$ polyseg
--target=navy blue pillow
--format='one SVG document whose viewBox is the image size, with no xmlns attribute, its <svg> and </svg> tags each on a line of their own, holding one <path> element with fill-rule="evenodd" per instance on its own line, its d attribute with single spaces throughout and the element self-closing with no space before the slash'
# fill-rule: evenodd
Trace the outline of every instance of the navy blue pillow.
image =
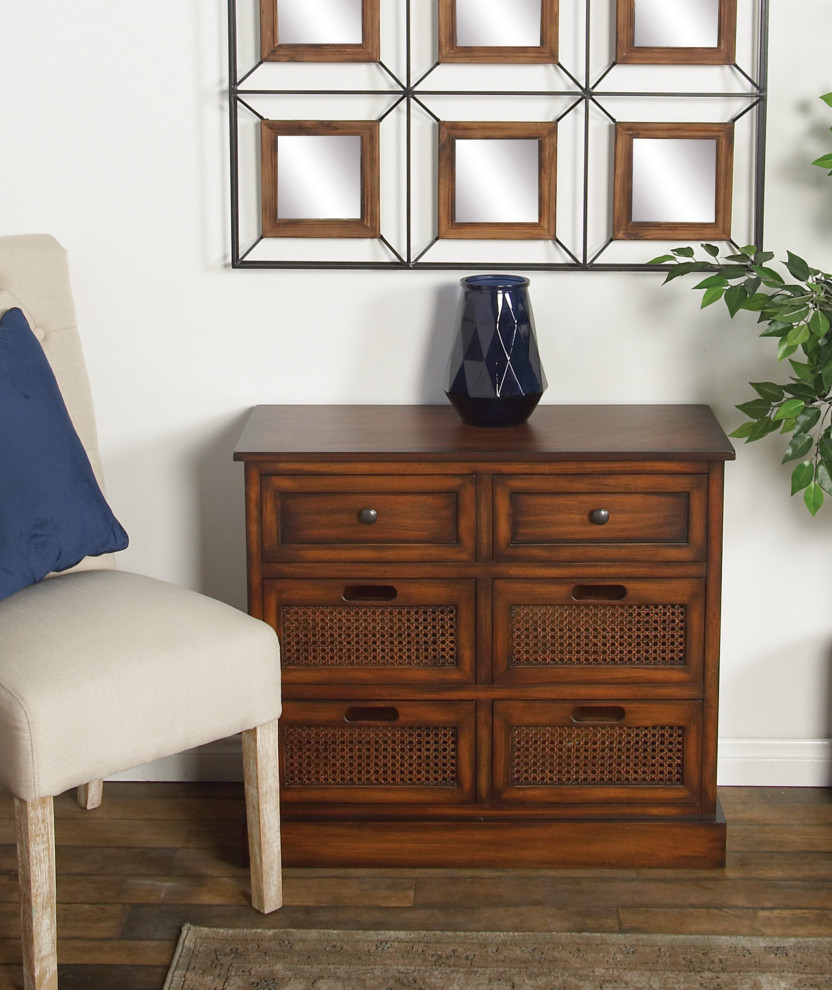
<svg viewBox="0 0 832 990">
<path fill-rule="evenodd" d="M 126 548 L 129 539 L 104 499 L 82 444 L 72 424 L 52 369 L 39 343 L 18 307 L 0 317 L 0 600 L 52 573 L 76 565 L 83 558 Z"/>
</svg>

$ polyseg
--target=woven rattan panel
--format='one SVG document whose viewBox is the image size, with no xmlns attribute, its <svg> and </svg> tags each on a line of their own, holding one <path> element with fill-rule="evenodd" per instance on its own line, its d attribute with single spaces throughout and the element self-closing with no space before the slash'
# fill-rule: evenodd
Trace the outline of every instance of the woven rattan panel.
<svg viewBox="0 0 832 990">
<path fill-rule="evenodd" d="M 456 667 L 456 643 L 457 609 L 453 606 L 395 606 L 375 607 L 287 606 L 281 609 L 282 634 L 281 639 L 283 666 L 352 667 Z"/>
<path fill-rule="evenodd" d="M 512 782 L 514 786 L 665 785 L 679 785 L 683 783 L 685 730 L 679 726 L 516 726 L 511 731 L 511 761 Z"/>
<path fill-rule="evenodd" d="M 684 666 L 686 657 L 686 610 L 684 605 L 643 604 L 633 605 L 588 604 L 584 605 L 515 605 L 511 610 L 512 666 Z"/>
<path fill-rule="evenodd" d="M 453 726 L 404 726 L 400 727 L 350 726 L 345 727 L 287 726 L 284 730 L 283 746 L 285 763 L 284 784 L 290 786 L 397 786 L 444 787 L 457 785 L 457 729 Z"/>
</svg>

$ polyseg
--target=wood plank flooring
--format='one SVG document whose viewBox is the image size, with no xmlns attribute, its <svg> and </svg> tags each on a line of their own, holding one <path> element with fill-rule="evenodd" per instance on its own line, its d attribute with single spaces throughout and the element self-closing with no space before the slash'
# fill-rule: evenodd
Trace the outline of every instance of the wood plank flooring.
<svg viewBox="0 0 832 990">
<path fill-rule="evenodd" d="M 105 786 L 103 807 L 85 813 L 68 793 L 56 799 L 59 918 L 59 973 L 62 990 L 160 990 L 182 925 L 186 922 L 216 926 L 313 928 L 515 930 L 832 936 L 832 789 L 780 788 L 723 788 L 720 793 L 728 824 L 728 861 L 722 870 L 365 870 L 285 869 L 285 908 L 267 917 L 249 908 L 242 786 L 228 784 L 113 783 Z M 22 988 L 13 812 L 10 798 L 0 798 L 0 989 Z"/>
</svg>

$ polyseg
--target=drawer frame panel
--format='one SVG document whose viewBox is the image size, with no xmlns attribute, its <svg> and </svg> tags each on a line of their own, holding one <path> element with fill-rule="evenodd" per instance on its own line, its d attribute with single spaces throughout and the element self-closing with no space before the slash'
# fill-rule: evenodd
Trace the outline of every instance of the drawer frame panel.
<svg viewBox="0 0 832 990">
<path fill-rule="evenodd" d="M 280 754 L 281 800 L 289 804 L 309 802 L 324 804 L 470 804 L 476 800 L 476 704 L 472 701 L 413 701 L 352 699 L 347 701 L 285 701 L 280 721 Z M 456 739 L 452 756 L 456 769 L 455 784 L 366 783 L 367 777 L 384 773 L 384 754 L 402 745 L 411 748 L 411 761 L 419 759 L 420 732 L 423 737 L 432 732 L 435 738 L 428 746 L 440 762 L 450 759 L 435 751 L 447 745 L 447 739 Z M 357 783 L 293 783 L 298 773 L 291 770 L 293 753 L 303 749 L 298 758 L 305 766 L 311 765 L 313 773 L 351 756 L 356 750 L 371 753 L 373 766 L 356 768 Z M 316 732 L 319 752 L 309 752 Z M 292 729 L 298 729 L 296 744 L 291 741 Z M 301 737 L 305 731 L 309 739 L 305 742 Z"/>
</svg>

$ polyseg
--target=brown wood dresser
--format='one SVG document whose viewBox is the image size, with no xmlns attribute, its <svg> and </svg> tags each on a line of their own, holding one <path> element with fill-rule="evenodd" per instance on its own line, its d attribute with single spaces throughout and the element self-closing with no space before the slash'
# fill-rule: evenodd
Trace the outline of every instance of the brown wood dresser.
<svg viewBox="0 0 832 990">
<path fill-rule="evenodd" d="M 287 865 L 541 867 L 718 866 L 724 862 L 725 823 L 717 803 L 716 770 L 723 468 L 735 452 L 707 406 L 540 406 L 525 425 L 509 428 L 471 428 L 448 406 L 273 406 L 255 407 L 233 455 L 245 464 L 249 610 L 274 626 L 281 640 L 284 703 L 280 737 L 284 858 Z"/>
</svg>

